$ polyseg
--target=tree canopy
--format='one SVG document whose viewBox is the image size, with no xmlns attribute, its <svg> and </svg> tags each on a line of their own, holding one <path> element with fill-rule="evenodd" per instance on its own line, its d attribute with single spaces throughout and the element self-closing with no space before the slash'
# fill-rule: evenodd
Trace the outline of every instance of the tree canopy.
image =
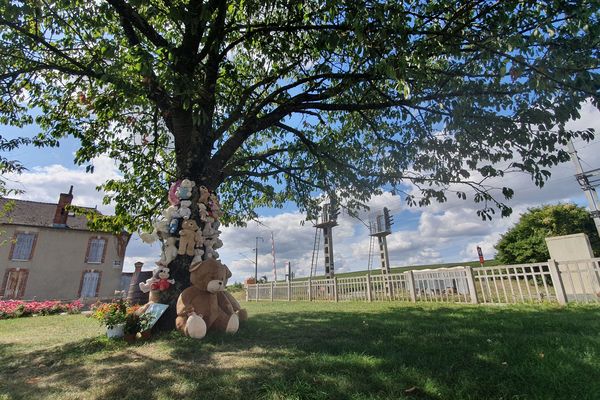
<svg viewBox="0 0 600 400">
<path fill-rule="evenodd" d="M 21 126 L 35 123 L 40 132 L 29 140 L 40 146 L 55 146 L 67 135 L 82 141 L 74 161 L 93 171 L 93 159 L 104 155 L 116 160 L 123 178 L 105 182 L 106 201 L 116 201 L 117 223 L 132 229 L 155 214 L 165 202 L 168 182 L 186 177 L 219 192 L 230 223 L 253 217 L 258 206 L 278 207 L 291 200 L 311 214 L 317 209 L 316 193 L 328 193 L 353 210 L 380 191 L 404 192 L 409 184 L 417 185 L 421 192 L 405 194 L 409 204 L 426 204 L 432 200 L 444 201 L 449 190 L 479 202 L 484 219 L 499 208 L 504 216 L 511 211 L 501 200 L 513 196 L 511 188 L 490 186 L 485 182 L 510 170 L 526 171 L 540 187 L 549 175 L 547 168 L 568 158 L 561 146 L 572 136 L 592 138 L 593 130 L 567 131 L 565 122 L 578 117 L 581 103 L 588 100 L 598 107 L 599 9 L 597 1 L 512 0 L 488 1 L 407 0 L 403 1 L 282 0 L 54 0 L 1 0 L 0 5 L 0 123 Z"/>
<path fill-rule="evenodd" d="M 566 235 L 578 233 L 587 233 L 593 250 L 596 255 L 600 254 L 600 239 L 593 220 L 587 210 L 574 204 L 559 204 L 557 205 L 547 205 L 528 209 L 526 213 L 522 214 L 516 225 L 503 235 L 495 247 L 497 251 L 496 259 L 503 263 L 511 264 L 528 263 L 547 261 L 550 257 L 545 241 L 545 237 Z"/>
</svg>

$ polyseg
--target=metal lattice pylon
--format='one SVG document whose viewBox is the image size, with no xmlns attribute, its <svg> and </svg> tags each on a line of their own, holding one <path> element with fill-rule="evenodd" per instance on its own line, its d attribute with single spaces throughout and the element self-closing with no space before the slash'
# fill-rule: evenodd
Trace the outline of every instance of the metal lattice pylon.
<svg viewBox="0 0 600 400">
<path fill-rule="evenodd" d="M 313 251 L 311 263 L 310 277 L 312 278 L 317 273 L 318 261 L 320 246 L 320 242 L 321 230 L 317 228 L 315 228 L 315 237 L 313 247 Z"/>
</svg>

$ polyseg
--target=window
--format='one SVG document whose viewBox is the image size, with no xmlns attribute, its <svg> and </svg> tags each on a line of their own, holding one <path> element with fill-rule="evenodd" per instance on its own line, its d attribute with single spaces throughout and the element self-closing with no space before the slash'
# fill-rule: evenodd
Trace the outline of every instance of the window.
<svg viewBox="0 0 600 400">
<path fill-rule="evenodd" d="M 88 245 L 88 249 L 86 257 L 86 263 L 104 263 L 104 257 L 106 245 L 106 239 L 98 237 L 95 238 L 90 238 Z"/>
<path fill-rule="evenodd" d="M 101 280 L 101 271 L 87 270 L 83 272 L 80 287 L 79 297 L 87 298 L 94 297 L 98 296 L 100 280 Z"/>
<path fill-rule="evenodd" d="M 9 299 L 20 299 L 23 297 L 26 285 L 28 274 L 28 270 L 24 269 L 16 268 L 11 268 L 6 271 L 3 282 L 2 287 L 0 291 L 0 298 Z"/>
<path fill-rule="evenodd" d="M 36 238 L 37 235 L 34 233 L 25 233 L 17 233 L 12 247 L 10 259 L 14 261 L 29 261 L 32 256 Z"/>
</svg>

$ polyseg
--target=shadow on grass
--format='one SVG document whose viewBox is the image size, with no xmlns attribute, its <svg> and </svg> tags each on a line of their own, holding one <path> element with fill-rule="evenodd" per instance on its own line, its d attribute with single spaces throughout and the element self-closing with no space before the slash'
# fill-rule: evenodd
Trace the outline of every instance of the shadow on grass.
<svg viewBox="0 0 600 400">
<path fill-rule="evenodd" d="M 597 399 L 600 392 L 600 310 L 589 308 L 549 309 L 522 308 L 444 307 L 429 308 L 399 306 L 376 313 L 363 312 L 327 311 L 325 306 L 316 311 L 264 313 L 253 316 L 235 336 L 211 334 L 201 342 L 183 337 L 176 333 L 165 335 L 149 343 L 130 346 L 100 338 L 85 340 L 34 354 L 16 352 L 8 346 L 0 350 L 0 357 L 10 362 L 0 367 L 0 380 L 9 383 L 0 393 L 11 398 L 72 397 L 129 399 L 190 398 L 215 399 L 401 399 Z M 19 381 L 29 383 L 25 390 Z M 39 376 L 49 377 L 50 384 Z"/>
</svg>

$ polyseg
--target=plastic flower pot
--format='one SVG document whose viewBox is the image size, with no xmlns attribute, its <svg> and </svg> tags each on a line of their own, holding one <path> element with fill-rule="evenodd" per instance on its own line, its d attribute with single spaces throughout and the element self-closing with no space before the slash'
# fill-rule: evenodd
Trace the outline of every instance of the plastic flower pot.
<svg viewBox="0 0 600 400">
<path fill-rule="evenodd" d="M 107 331 L 106 331 L 108 339 L 113 339 L 120 338 L 124 336 L 124 324 L 118 324 L 111 327 L 107 327 Z"/>
</svg>

